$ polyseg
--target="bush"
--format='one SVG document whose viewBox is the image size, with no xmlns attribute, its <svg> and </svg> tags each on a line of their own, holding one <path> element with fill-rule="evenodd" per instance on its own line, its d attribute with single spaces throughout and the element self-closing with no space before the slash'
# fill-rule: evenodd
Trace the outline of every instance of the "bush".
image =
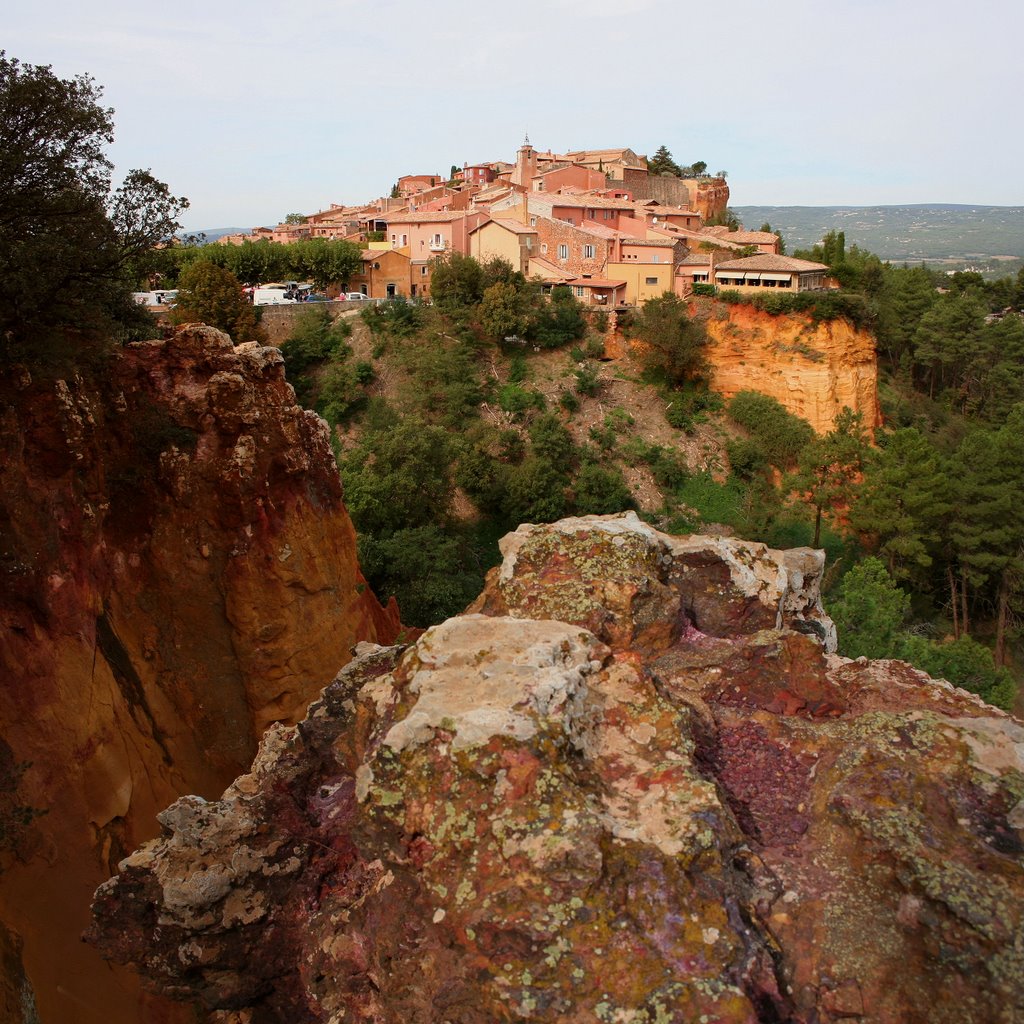
<svg viewBox="0 0 1024 1024">
<path fill-rule="evenodd" d="M 518 417 L 530 409 L 543 409 L 545 405 L 544 397 L 538 392 L 525 389 L 518 384 L 508 383 L 499 390 L 498 397 L 498 404 L 501 409 Z"/>
<path fill-rule="evenodd" d="M 837 628 L 840 653 L 848 657 L 888 658 L 894 656 L 899 638 L 899 632 L 910 607 L 910 596 L 900 589 L 889 575 L 883 562 L 874 557 L 868 557 L 846 572 L 839 586 L 837 599 L 829 602 L 828 610 Z"/>
<path fill-rule="evenodd" d="M 574 482 L 575 506 L 578 514 L 611 514 L 633 507 L 632 495 L 619 469 L 603 467 L 593 462 L 587 462 L 581 468 Z"/>
<path fill-rule="evenodd" d="M 558 466 L 567 466 L 574 458 L 576 453 L 572 436 L 556 414 L 552 413 L 545 413 L 537 417 L 529 431 L 534 454 Z"/>
<path fill-rule="evenodd" d="M 566 514 L 565 479 L 547 460 L 532 456 L 508 471 L 506 512 L 512 524 L 554 522 Z"/>
<path fill-rule="evenodd" d="M 597 394 L 601 386 L 601 382 L 597 370 L 588 363 L 574 371 L 576 380 L 575 389 L 578 393 L 589 396 L 593 396 Z"/>
<path fill-rule="evenodd" d="M 957 686 L 979 695 L 984 700 L 1005 711 L 1011 711 L 1016 693 L 1016 686 L 1009 672 L 995 665 L 992 652 L 982 644 L 968 636 L 940 644 L 922 637 L 903 634 L 895 645 L 895 656 L 907 661 L 935 678 L 942 678 Z"/>
<path fill-rule="evenodd" d="M 754 439 L 735 439 L 727 442 L 726 449 L 732 472 L 742 479 L 749 480 L 762 473 L 769 467 L 768 458 L 760 442 Z"/>
<path fill-rule="evenodd" d="M 567 411 L 570 415 L 578 411 L 580 407 L 580 403 L 578 398 L 573 392 L 567 391 L 562 391 L 558 400 L 560 406 Z"/>
<path fill-rule="evenodd" d="M 737 394 L 729 404 L 727 412 L 733 421 L 747 430 L 763 451 L 770 464 L 780 469 L 785 469 L 794 465 L 800 454 L 815 438 L 814 431 L 807 422 L 790 413 L 775 399 L 754 391 L 744 391 Z"/>
</svg>

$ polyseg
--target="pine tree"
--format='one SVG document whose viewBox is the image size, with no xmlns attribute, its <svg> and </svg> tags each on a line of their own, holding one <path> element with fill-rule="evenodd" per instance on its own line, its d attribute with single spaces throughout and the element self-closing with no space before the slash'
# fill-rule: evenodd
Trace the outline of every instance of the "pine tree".
<svg viewBox="0 0 1024 1024">
<path fill-rule="evenodd" d="M 885 560 L 890 574 L 897 580 L 911 580 L 921 587 L 927 586 L 927 574 L 941 550 L 948 515 L 952 507 L 947 467 L 939 453 L 926 438 L 913 428 L 903 428 L 883 437 L 881 447 L 868 457 L 862 490 L 851 511 L 851 524 L 860 531 L 875 535 L 879 544 L 878 553 Z"/>
<path fill-rule="evenodd" d="M 819 547 L 823 513 L 840 514 L 849 507 L 868 452 L 868 444 L 861 413 L 844 408 L 837 418 L 833 430 L 804 448 L 799 459 L 797 473 L 790 479 L 790 487 L 798 493 L 803 501 L 816 511 L 813 547 Z"/>
</svg>

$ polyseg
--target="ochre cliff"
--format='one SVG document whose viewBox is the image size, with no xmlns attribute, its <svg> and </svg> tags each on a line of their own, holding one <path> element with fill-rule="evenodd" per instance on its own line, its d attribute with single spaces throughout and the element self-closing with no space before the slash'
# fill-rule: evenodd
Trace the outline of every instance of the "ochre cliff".
<svg viewBox="0 0 1024 1024">
<path fill-rule="evenodd" d="M 522 527 L 503 541 L 504 562 L 471 612 L 428 630 L 412 647 L 363 647 L 297 727 L 272 726 L 251 769 L 214 802 L 184 797 L 160 815 L 164 834 L 126 859 L 97 893 L 90 939 L 110 958 L 135 964 L 154 990 L 212 1008 L 219 1024 L 333 1022 L 492 1024 L 497 1021 L 824 1024 L 850 1019 L 877 1024 L 996 1024 L 1024 1015 L 1024 728 L 974 697 L 895 662 L 852 662 L 834 655 L 834 633 L 818 599 L 822 552 L 784 551 L 718 537 L 668 538 L 628 514 Z"/>
<path fill-rule="evenodd" d="M 4 961 L 24 971 L 44 1024 L 171 1020 L 162 1004 L 142 1003 L 133 977 L 105 966 L 78 938 L 88 919 L 89 894 L 125 854 L 157 831 L 156 812 L 184 791 L 214 796 L 249 762 L 268 723 L 294 721 L 362 639 L 392 642 L 398 631 L 397 610 L 380 608 L 361 576 L 325 423 L 297 406 L 278 351 L 251 345 L 234 348 L 225 334 L 191 325 L 160 341 L 127 346 L 88 379 L 37 380 L 23 367 L 6 367 L 0 380 L 0 569 L 2 576 L 0 663 L 0 762 L 5 769 L 0 805 L 0 916 L 12 934 L 4 940 Z"/>
<path fill-rule="evenodd" d="M 730 190 L 725 178 L 716 177 L 687 180 L 686 184 L 692 196 L 691 208 L 699 212 L 705 223 L 721 218 L 726 214 L 730 197 Z"/>
<path fill-rule="evenodd" d="M 712 387 L 728 398 L 743 390 L 755 390 L 777 399 L 787 410 L 807 420 L 818 433 L 827 433 L 844 406 L 861 413 L 868 429 L 882 422 L 877 394 L 877 365 L 874 336 L 842 319 L 815 324 L 807 315 L 772 315 L 748 305 L 716 303 L 705 324 L 712 341 L 707 354 L 713 370 Z"/>
</svg>

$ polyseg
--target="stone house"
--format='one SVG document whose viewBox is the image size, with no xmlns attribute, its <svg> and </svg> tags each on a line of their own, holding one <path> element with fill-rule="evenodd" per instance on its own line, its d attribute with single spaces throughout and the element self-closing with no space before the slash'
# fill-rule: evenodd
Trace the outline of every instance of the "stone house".
<svg viewBox="0 0 1024 1024">
<path fill-rule="evenodd" d="M 360 273 L 353 275 L 349 282 L 349 291 L 359 291 L 373 298 L 389 299 L 399 297 L 411 297 L 411 262 L 408 255 L 396 249 L 366 249 L 361 252 L 362 267 Z"/>
<path fill-rule="evenodd" d="M 528 276 L 530 257 L 539 253 L 539 242 L 537 229 L 517 220 L 494 217 L 469 231 L 469 255 L 481 262 L 494 258 L 501 258 L 510 263 L 514 269 Z"/>
</svg>

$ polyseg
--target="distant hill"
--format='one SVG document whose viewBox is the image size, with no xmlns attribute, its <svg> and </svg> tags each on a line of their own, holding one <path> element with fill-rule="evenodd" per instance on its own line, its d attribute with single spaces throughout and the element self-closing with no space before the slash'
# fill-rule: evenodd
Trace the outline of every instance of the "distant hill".
<svg viewBox="0 0 1024 1024">
<path fill-rule="evenodd" d="M 204 235 L 207 242 L 214 242 L 223 236 L 233 234 L 243 233 L 247 234 L 253 229 L 250 227 L 226 227 L 222 228 L 207 229 L 191 232 L 182 232 L 183 235 Z"/>
<path fill-rule="evenodd" d="M 947 204 L 923 204 L 900 206 L 845 207 L 754 206 L 733 208 L 748 229 L 757 229 L 766 221 L 783 235 L 788 251 L 812 247 L 831 228 L 845 232 L 847 246 L 855 244 L 893 262 L 927 262 L 988 266 L 1005 264 L 1004 273 L 1024 262 L 1024 207 L 979 206 Z"/>
</svg>

